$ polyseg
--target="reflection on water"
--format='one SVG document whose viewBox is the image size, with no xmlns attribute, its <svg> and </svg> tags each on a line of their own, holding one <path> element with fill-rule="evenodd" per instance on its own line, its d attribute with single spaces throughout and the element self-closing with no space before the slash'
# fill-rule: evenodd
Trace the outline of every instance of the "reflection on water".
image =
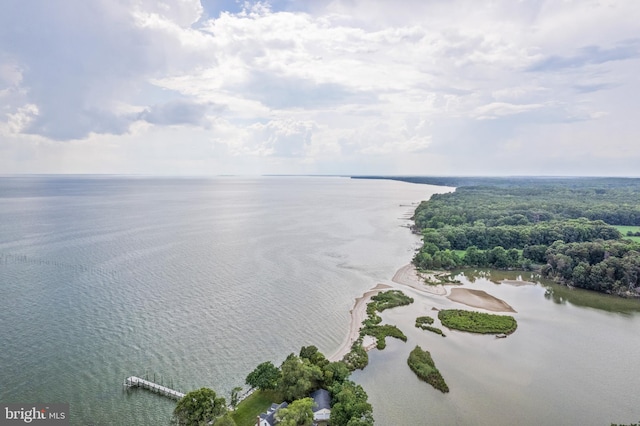
<svg viewBox="0 0 640 426">
<path fill-rule="evenodd" d="M 595 292 L 578 288 L 573 288 L 558 284 L 550 280 L 542 278 L 540 274 L 529 271 L 472 270 L 466 269 L 452 273 L 452 277 L 461 282 L 465 281 L 472 284 L 479 280 L 488 280 L 495 284 L 499 284 L 505 280 L 513 280 L 534 283 L 545 287 L 544 297 L 558 304 L 568 303 L 572 305 L 602 310 L 614 313 L 628 314 L 640 311 L 640 299 L 629 299 L 607 294 Z"/>
</svg>

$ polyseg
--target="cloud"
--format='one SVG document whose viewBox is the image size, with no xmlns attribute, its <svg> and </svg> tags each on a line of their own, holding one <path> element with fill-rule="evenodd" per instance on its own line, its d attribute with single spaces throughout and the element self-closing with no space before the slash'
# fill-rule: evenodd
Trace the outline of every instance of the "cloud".
<svg viewBox="0 0 640 426">
<path fill-rule="evenodd" d="M 560 56 L 554 55 L 546 57 L 526 69 L 532 72 L 561 70 L 569 68 L 580 68 L 589 65 L 594 65 L 603 64 L 607 62 L 632 59 L 640 57 L 640 39 L 635 40 L 631 40 L 610 48 L 603 48 L 599 46 L 588 46 L 580 48 L 577 54 L 569 56 Z"/>
<path fill-rule="evenodd" d="M 480 106 L 474 112 L 478 119 L 492 119 L 531 111 L 540 109 L 544 107 L 544 105 L 538 104 L 532 104 L 520 105 L 502 102 L 494 102 L 489 104 Z"/>
<path fill-rule="evenodd" d="M 138 115 L 138 119 L 143 120 L 149 123 L 160 125 L 173 125 L 182 124 L 206 126 L 207 119 L 211 113 L 219 113 L 225 108 L 211 104 L 203 104 L 188 100 L 176 100 L 160 104 L 156 104 L 148 107 Z"/>
<path fill-rule="evenodd" d="M 640 3 L 583 1 L 477 2 L 472 0 L 383 2 L 341 0 L 248 2 L 234 1 L 70 0 L 63 2 L 9 0 L 0 3 L 0 148 L 9 157 L 17 151 L 24 164 L 43 164 L 37 158 L 41 146 L 55 163 L 56 145 L 68 161 L 58 163 L 77 170 L 105 169 L 105 162 L 77 160 L 89 152 L 102 152 L 114 171 L 190 173 L 194 166 L 204 174 L 218 168 L 230 173 L 306 171 L 404 173 L 403 163 L 420 172 L 420 161 L 438 161 L 438 168 L 456 173 L 479 164 L 489 164 L 498 153 L 515 161 L 525 147 L 535 147 L 543 137 L 546 147 L 570 147 L 571 129 L 584 141 L 579 149 L 596 157 L 602 152 L 594 135 L 627 142 L 634 131 L 639 101 L 629 94 L 640 90 L 638 79 Z M 533 162 L 544 163 L 544 152 L 533 149 L 525 154 Z M 640 148 L 625 150 L 627 158 L 640 158 Z"/>
<path fill-rule="evenodd" d="M 255 70 L 244 84 L 241 90 L 245 92 L 247 98 L 257 100 L 268 108 L 277 109 L 302 108 L 325 108 L 354 103 L 373 103 L 376 99 L 375 95 L 362 91 L 354 90 L 337 83 L 316 83 L 311 80 L 293 76 L 285 76 Z"/>
<path fill-rule="evenodd" d="M 185 60 L 194 47 L 185 42 L 190 32 L 184 29 L 182 38 L 176 38 L 168 29 L 190 25 L 199 15 L 198 1 L 162 2 L 136 2 L 136 6 L 123 1 L 91 1 L 71 0 L 56 4 L 46 1 L 21 2 L 11 1 L 3 3 L 0 15 L 0 49 L 3 57 L 20 71 L 20 97 L 12 99 L 14 110 L 28 104 L 37 104 L 38 113 L 24 132 L 41 135 L 56 140 L 80 139 L 93 132 L 119 134 L 126 132 L 137 115 L 120 109 L 122 101 L 127 99 L 145 79 L 197 65 L 198 61 Z M 178 66 L 167 58 L 174 53 L 181 62 Z M 145 26 L 151 20 L 167 24 L 163 26 Z M 141 19 L 143 9 L 146 20 Z"/>
</svg>

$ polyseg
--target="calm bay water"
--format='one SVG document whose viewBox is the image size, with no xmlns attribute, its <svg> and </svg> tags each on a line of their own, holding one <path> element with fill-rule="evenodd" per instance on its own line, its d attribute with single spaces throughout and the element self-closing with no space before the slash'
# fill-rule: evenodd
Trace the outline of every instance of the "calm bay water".
<svg viewBox="0 0 640 426">
<path fill-rule="evenodd" d="M 297 352 L 302 345 L 314 344 L 328 355 L 339 346 L 348 329 L 349 311 L 355 298 L 379 282 L 388 282 L 395 270 L 410 260 L 418 239 L 402 226 L 414 203 L 447 189 L 389 181 L 352 180 L 343 178 L 254 178 L 179 179 L 92 177 L 16 177 L 0 179 L 0 384 L 0 402 L 70 402 L 72 424 L 85 425 L 166 424 L 175 403 L 145 391 L 123 391 L 122 382 L 127 375 L 148 375 L 185 391 L 207 385 L 226 397 L 260 361 L 271 360 L 278 364 L 291 352 Z"/>
<path fill-rule="evenodd" d="M 148 375 L 185 391 L 207 385 L 226 397 L 260 361 L 271 360 L 277 364 L 304 345 L 315 344 L 328 356 L 339 346 L 346 333 L 353 299 L 380 282 L 387 284 L 397 269 L 408 262 L 419 240 L 403 227 L 414 203 L 447 189 L 389 181 L 352 180 L 341 178 L 255 178 L 177 179 L 94 177 L 22 177 L 0 179 L 0 402 L 70 402 L 73 425 L 166 425 L 175 402 L 145 391 L 123 391 L 122 382 L 129 375 Z M 370 352 L 370 366 L 352 376 L 368 390 L 378 425 L 559 425 L 608 425 L 612 422 L 632 422 L 640 420 L 639 304 L 554 286 L 554 295 L 546 298 L 543 285 L 516 287 L 479 280 L 465 284 L 502 298 L 517 310 L 518 330 L 506 340 L 448 331 L 446 339 L 413 327 L 416 315 L 435 314 L 432 308 L 461 307 L 445 298 L 404 290 L 417 300 L 412 305 L 383 312 L 384 321 L 398 325 L 410 338 L 406 344 L 390 338 L 386 350 Z M 429 350 L 452 390 L 446 396 L 419 381 L 406 366 L 407 353 L 417 344 Z"/>
</svg>

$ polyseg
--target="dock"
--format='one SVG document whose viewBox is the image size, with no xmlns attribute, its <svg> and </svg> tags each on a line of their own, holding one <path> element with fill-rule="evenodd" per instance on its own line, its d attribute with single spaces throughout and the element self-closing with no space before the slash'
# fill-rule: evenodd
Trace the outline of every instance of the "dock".
<svg viewBox="0 0 640 426">
<path fill-rule="evenodd" d="M 125 379 L 124 386 L 130 387 L 136 387 L 146 389 L 164 396 L 165 396 L 179 400 L 186 395 L 183 393 L 158 384 L 135 376 L 131 376 Z"/>
</svg>

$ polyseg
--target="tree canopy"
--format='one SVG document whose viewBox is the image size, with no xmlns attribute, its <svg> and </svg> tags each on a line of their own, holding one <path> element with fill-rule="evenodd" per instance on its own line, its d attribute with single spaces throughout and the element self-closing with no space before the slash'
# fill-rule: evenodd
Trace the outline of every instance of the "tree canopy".
<svg viewBox="0 0 640 426">
<path fill-rule="evenodd" d="M 258 365 L 246 378 L 246 384 L 258 389 L 265 390 L 274 389 L 277 387 L 280 376 L 280 370 L 276 367 L 275 367 L 271 361 L 267 361 Z"/>
<path fill-rule="evenodd" d="M 615 226 L 640 225 L 640 179 L 605 179 L 599 178 L 577 179 L 459 178 L 462 184 L 470 183 L 475 186 L 461 186 L 451 193 L 433 195 L 430 200 L 421 203 L 415 211 L 415 230 L 423 235 L 423 245 L 413 259 L 414 264 L 420 269 L 451 269 L 461 267 L 485 267 L 501 269 L 539 269 L 544 276 L 576 287 L 625 295 L 635 295 L 640 284 L 640 243 L 626 240 Z"/>
<path fill-rule="evenodd" d="M 279 426 L 311 426 L 313 423 L 313 407 L 315 403 L 313 399 L 309 397 L 299 399 L 294 401 L 285 408 L 279 409 L 276 413 L 276 417 Z"/>
<path fill-rule="evenodd" d="M 182 398 L 178 402 L 173 412 L 172 422 L 177 425 L 184 426 L 195 426 L 212 424 L 216 423 L 216 419 L 222 416 L 228 411 L 224 397 L 218 397 L 213 389 L 203 388 L 189 392 Z"/>
</svg>

